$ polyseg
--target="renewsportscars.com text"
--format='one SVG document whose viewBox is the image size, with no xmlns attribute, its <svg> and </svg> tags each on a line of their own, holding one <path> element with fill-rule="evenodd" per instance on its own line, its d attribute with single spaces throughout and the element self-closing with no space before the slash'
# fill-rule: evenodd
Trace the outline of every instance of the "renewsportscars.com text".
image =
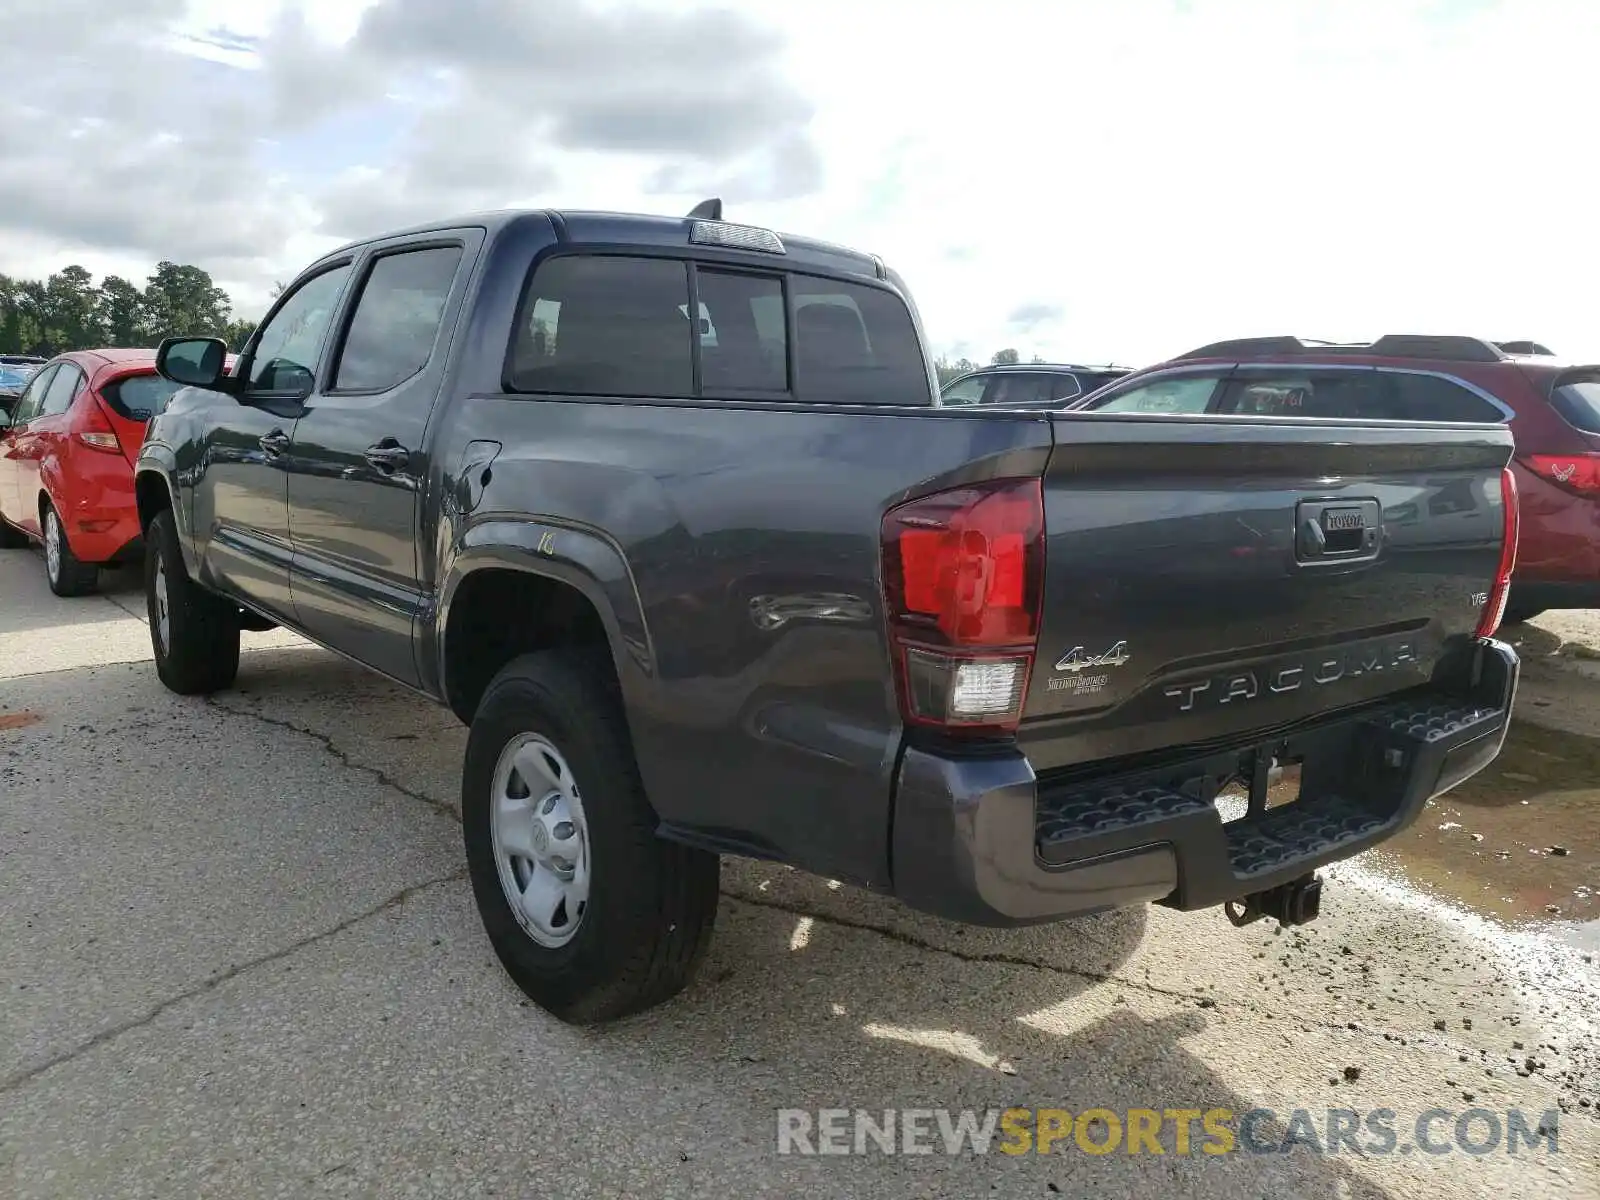
<svg viewBox="0 0 1600 1200">
<path fill-rule="evenodd" d="M 1187 1108 L 1069 1109 L 1015 1107 L 1006 1109 L 781 1109 L 777 1111 L 777 1152 L 786 1155 L 956 1155 L 1073 1153 L 1174 1155 L 1277 1154 L 1301 1151 L 1320 1155 L 1471 1154 L 1558 1153 L 1557 1110 L 1535 1115 L 1516 1109 L 1429 1109 L 1404 1118 L 1392 1109 L 1354 1110 Z"/>
</svg>

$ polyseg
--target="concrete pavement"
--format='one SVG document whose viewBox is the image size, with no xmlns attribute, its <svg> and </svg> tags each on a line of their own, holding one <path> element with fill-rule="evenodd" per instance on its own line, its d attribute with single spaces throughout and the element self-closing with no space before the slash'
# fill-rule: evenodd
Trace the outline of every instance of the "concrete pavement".
<svg viewBox="0 0 1600 1200">
<path fill-rule="evenodd" d="M 530 1006 L 502 974 L 480 930 L 462 874 L 456 789 L 464 732 L 447 713 L 283 632 L 248 636 L 238 688 L 208 700 L 173 697 L 155 679 L 133 574 L 105 575 L 110 594 L 65 602 L 47 594 L 37 553 L 0 552 L 0 1191 L 12 1196 L 969 1196 L 973 1195 L 1600 1196 L 1600 1078 L 1594 1054 L 1600 971 L 1587 951 L 1538 930 L 1509 931 L 1439 902 L 1362 861 L 1336 871 L 1321 921 L 1295 933 L 1153 908 L 1020 932 L 970 930 L 921 917 L 886 900 L 768 865 L 729 861 L 716 939 L 698 984 L 674 1003 L 604 1031 L 573 1031 Z M 1274 1109 L 1262 1136 L 1281 1138 L 1293 1109 L 1395 1110 L 1401 1143 L 1425 1109 L 1559 1112 L 1559 1152 L 1408 1154 L 1171 1154 L 1086 1154 L 1068 1137 L 1052 1154 L 779 1156 L 776 1110 L 1008 1107 Z"/>
</svg>

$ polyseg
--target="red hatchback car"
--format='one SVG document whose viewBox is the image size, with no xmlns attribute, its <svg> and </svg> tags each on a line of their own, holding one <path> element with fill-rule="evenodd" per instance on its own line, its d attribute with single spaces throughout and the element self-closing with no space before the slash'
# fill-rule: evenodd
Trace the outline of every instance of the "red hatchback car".
<svg viewBox="0 0 1600 1200">
<path fill-rule="evenodd" d="M 1506 620 L 1523 620 L 1550 608 L 1600 608 L 1600 365 L 1573 365 L 1531 342 L 1494 343 L 1470 337 L 1389 335 L 1369 344 L 1326 344 L 1285 337 L 1246 338 L 1212 344 L 1129 375 L 1071 407 L 1095 411 L 1211 413 L 1436 421 L 1509 421 L 1516 445 L 1513 469 L 1519 497 L 1520 537 Z"/>
<path fill-rule="evenodd" d="M 95 590 L 99 567 L 139 556 L 142 548 L 131 467 L 143 440 L 147 420 L 163 409 L 177 387 L 154 373 L 154 350 L 109 349 L 65 353 L 45 364 L 29 381 L 8 418 L 0 412 L 0 546 L 15 548 L 37 539 L 44 544 L 48 581 L 57 596 L 81 595 Z"/>
</svg>

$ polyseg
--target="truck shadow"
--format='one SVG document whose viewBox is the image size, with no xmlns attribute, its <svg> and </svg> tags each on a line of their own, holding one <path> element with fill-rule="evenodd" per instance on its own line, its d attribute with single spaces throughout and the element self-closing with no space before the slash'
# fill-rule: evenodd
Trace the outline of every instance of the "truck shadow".
<svg viewBox="0 0 1600 1200">
<path fill-rule="evenodd" d="M 756 1136 L 767 1136 L 776 1169 L 805 1176 L 820 1193 L 845 1194 L 882 1185 L 882 1171 L 893 1170 L 920 1196 L 931 1184 L 939 1194 L 1092 1195 L 1178 1194 L 1200 1196 L 1382 1197 L 1388 1194 L 1340 1160 L 1299 1147 L 1279 1153 L 1291 1111 L 1304 1106 L 1320 1134 L 1338 1098 L 1245 1097 L 1184 1043 L 1206 1037 L 1218 1015 L 1193 998 L 1101 976 L 1108 953 L 1119 966 L 1146 929 L 1144 910 L 986 937 L 979 956 L 926 941 L 939 933 L 887 900 L 851 907 L 871 928 L 810 917 L 727 895 L 721 908 L 716 942 L 699 982 L 681 1000 L 624 1024 L 587 1035 L 602 1054 L 659 1062 L 695 1061 L 709 1047 L 723 1047 L 715 1062 L 700 1065 L 740 1091 Z M 1125 1121 L 1129 1109 L 1227 1109 L 1226 1123 L 1259 1106 L 1277 1112 L 1254 1126 L 1253 1142 L 1223 1153 L 1195 1119 L 1187 1154 L 1179 1155 L 1174 1121 L 1160 1126 L 1158 1162 L 1147 1143 L 1135 1154 L 1122 1136 L 1106 1154 L 1082 1149 L 1071 1130 L 1046 1155 L 1013 1139 L 1005 1152 L 998 1132 L 988 1154 L 946 1153 L 936 1131 L 928 1157 L 887 1156 L 867 1143 L 868 1154 L 803 1157 L 778 1154 L 779 1109 L 862 1109 L 878 1122 L 886 1109 L 1003 1110 L 1012 1107 L 1066 1109 L 1068 1121 L 1088 1109 L 1106 1109 Z M 836 907 L 838 894 L 816 880 L 807 907 L 820 912 Z M 1105 1145 L 1114 1133 L 1098 1123 L 1090 1128 L 1090 1145 Z M 1241 1068 L 1254 1076 L 1265 1065 L 1257 1060 Z M 1080 939 L 1082 960 L 1064 946 Z M 1244 1039 L 1257 1046 L 1264 1030 Z"/>
<path fill-rule="evenodd" d="M 1139 1195 L 1156 1190 L 1201 1196 L 1382 1197 L 1386 1194 L 1340 1159 L 1307 1152 L 1205 1154 L 1199 1122 L 1187 1156 L 1179 1156 L 1171 1121 L 1158 1134 L 1164 1154 L 1129 1153 L 1125 1141 L 1103 1156 L 1087 1153 L 1069 1135 L 1048 1154 L 779 1156 L 776 1127 L 780 1109 L 950 1109 L 1058 1108 L 1076 1114 L 1088 1109 L 1225 1109 L 1237 1114 L 1257 1107 L 1186 1043 L 1201 1040 L 1213 1062 L 1262 1044 L 1278 1030 L 1255 1014 L 1217 1030 L 1218 1013 L 1200 1000 L 1117 977 L 1146 935 L 1149 914 L 1142 908 L 1007 932 L 967 928 L 915 913 L 896 901 L 771 864 L 730 858 L 725 864 L 717 934 L 697 982 L 678 1000 L 608 1029 L 572 1031 L 536 1013 L 528 1036 L 566 1038 L 601 1070 L 653 1079 L 669 1089 L 708 1081 L 747 1115 L 736 1130 L 707 1132 L 709 1144 L 730 1136 L 759 1147 L 775 1178 L 815 1193 L 998 1194 Z M 216 701 L 227 708 L 317 731 L 337 754 L 416 788 L 422 798 L 452 805 L 463 732 L 449 715 L 319 650 L 253 654 L 236 691 Z M 1289 1111 L 1306 1106 L 1322 1130 L 1327 1104 L 1273 1095 L 1266 1103 L 1282 1115 L 1258 1126 L 1261 1143 L 1281 1142 Z M 1240 1074 L 1270 1080 L 1271 1069 L 1249 1049 Z M 473 922 L 459 931 L 468 944 L 482 947 L 481 933 Z"/>
</svg>

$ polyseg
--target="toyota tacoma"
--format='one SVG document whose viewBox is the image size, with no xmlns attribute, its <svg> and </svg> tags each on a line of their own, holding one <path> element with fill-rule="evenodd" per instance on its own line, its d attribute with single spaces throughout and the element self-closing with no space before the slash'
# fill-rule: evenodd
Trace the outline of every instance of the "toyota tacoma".
<svg viewBox="0 0 1600 1200">
<path fill-rule="evenodd" d="M 1436 795 L 1485 767 L 1503 743 L 1519 667 L 1513 651 L 1496 639 L 1517 541 L 1511 435 L 1503 423 L 1381 421 L 1273 415 L 1033 411 L 941 406 L 916 309 L 899 276 L 873 255 L 724 220 L 714 200 L 684 218 L 550 211 L 507 212 L 430 224 L 329 252 L 285 288 L 231 370 L 217 339 L 168 338 L 158 369 L 182 388 L 149 426 L 136 474 L 155 670 L 176 693 L 213 693 L 236 678 L 241 628 L 287 627 L 449 707 L 470 729 L 460 793 L 470 882 L 489 940 L 516 984 L 563 1020 L 596 1023 L 647 1007 L 681 990 L 704 952 L 718 905 L 719 855 L 754 855 L 882 892 L 954 921 L 1017 926 L 1146 902 L 1298 924 L 1317 915 L 1319 868 L 1397 833 Z"/>
</svg>

